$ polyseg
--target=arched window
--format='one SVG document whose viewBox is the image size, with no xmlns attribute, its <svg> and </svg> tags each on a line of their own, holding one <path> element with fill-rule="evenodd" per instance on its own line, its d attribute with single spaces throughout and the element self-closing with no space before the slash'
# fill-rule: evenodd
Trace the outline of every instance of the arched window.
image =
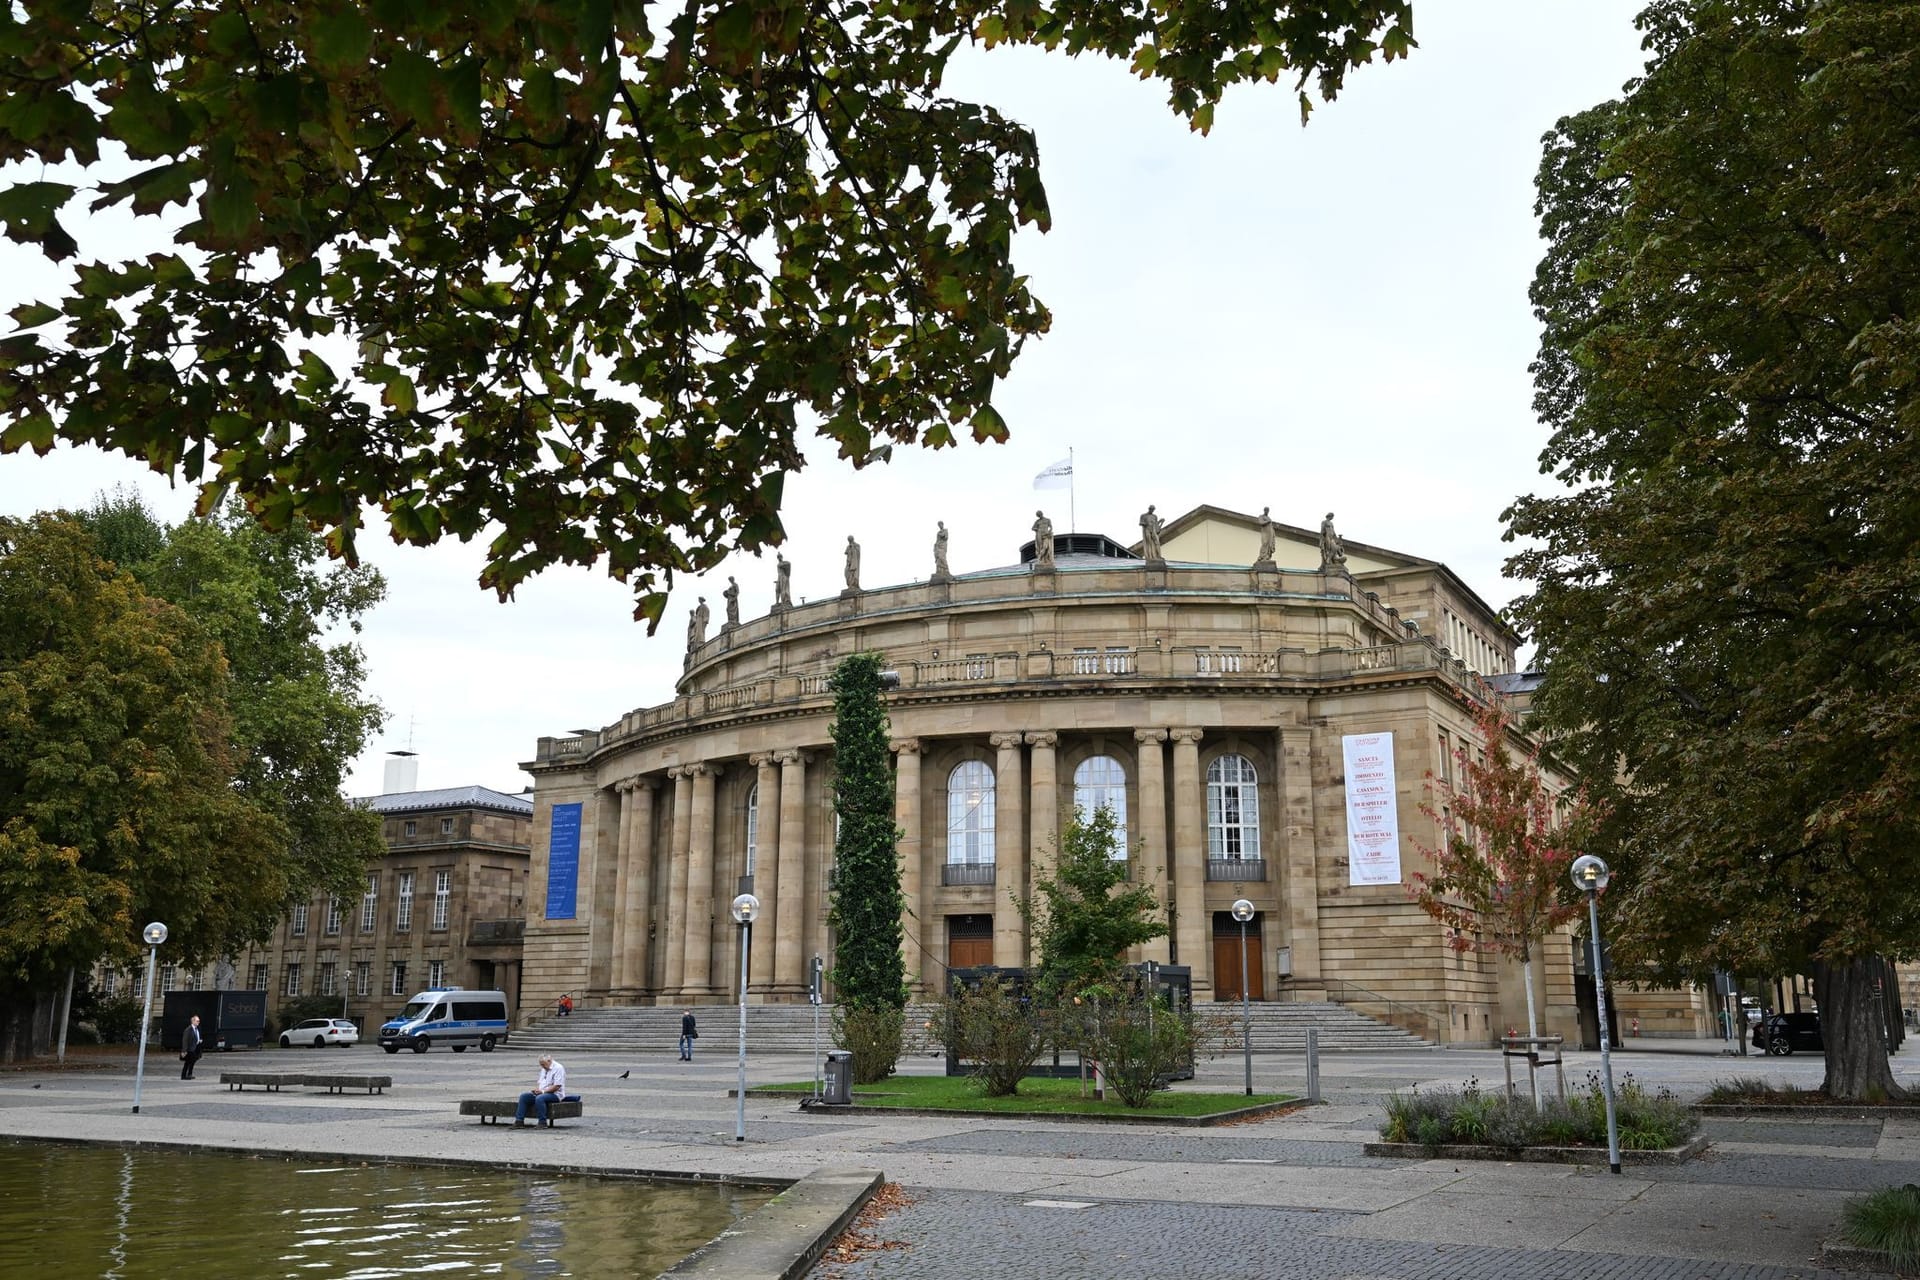
<svg viewBox="0 0 1920 1280">
<path fill-rule="evenodd" d="M 951 864 L 986 865 L 995 863 L 995 782 L 993 770 L 983 761 L 971 760 L 960 764 L 951 772 L 948 782 L 948 819 L 947 862 Z"/>
<path fill-rule="evenodd" d="M 1117 859 L 1125 859 L 1129 853 L 1125 780 L 1125 775 L 1119 761 L 1104 755 L 1086 759 L 1074 771 L 1074 799 L 1077 812 L 1083 822 L 1091 819 L 1096 809 L 1104 804 L 1114 816 L 1116 844 L 1112 855 Z"/>
<path fill-rule="evenodd" d="M 743 875 L 750 877 L 754 875 L 756 860 L 758 819 L 758 788 L 757 783 L 749 790 L 746 805 L 745 853 Z"/>
<path fill-rule="evenodd" d="M 1236 753 L 1217 757 L 1208 767 L 1207 778 L 1208 857 L 1216 860 L 1260 857 L 1259 820 L 1256 772 L 1250 761 Z"/>
</svg>

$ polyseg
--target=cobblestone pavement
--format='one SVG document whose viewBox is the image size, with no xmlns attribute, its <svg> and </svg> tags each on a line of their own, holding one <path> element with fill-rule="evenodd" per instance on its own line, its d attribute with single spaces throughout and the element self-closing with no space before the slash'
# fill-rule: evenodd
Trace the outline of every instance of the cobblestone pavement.
<svg viewBox="0 0 1920 1280">
<path fill-rule="evenodd" d="M 968 1193 L 927 1194 L 883 1224 L 882 1238 L 904 1242 L 908 1248 L 879 1250 L 858 1263 L 820 1268 L 815 1275 L 828 1279 L 978 1276 L 1045 1277 L 1049 1280 L 1110 1280 L 1115 1277 L 1245 1280 L 1250 1277 L 1299 1277 L 1314 1280 L 1789 1280 L 1844 1276 L 1861 1280 L 1861 1275 L 1697 1259 L 1344 1238 L 1328 1232 L 1357 1215 L 1237 1206 L 1112 1201 L 1076 1208 L 1051 1207 L 1030 1197 Z"/>
</svg>

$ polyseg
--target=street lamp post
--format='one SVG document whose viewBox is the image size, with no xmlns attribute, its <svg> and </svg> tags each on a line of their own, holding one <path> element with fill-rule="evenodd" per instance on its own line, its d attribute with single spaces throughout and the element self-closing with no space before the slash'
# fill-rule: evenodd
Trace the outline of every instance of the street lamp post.
<svg viewBox="0 0 1920 1280">
<path fill-rule="evenodd" d="M 1251 1057 L 1250 996 L 1248 977 L 1247 944 L 1247 926 L 1255 913 L 1255 908 L 1248 899 L 1236 899 L 1231 908 L 1232 917 L 1239 923 L 1240 932 L 1241 985 L 1243 1008 L 1243 1053 L 1245 1073 L 1245 1094 L 1249 1097 L 1253 1095 Z"/>
<path fill-rule="evenodd" d="M 145 994 L 137 1053 L 136 1078 L 132 1112 L 139 1114 L 144 1070 L 144 1062 L 155 980 L 155 970 L 158 946 L 164 943 L 169 933 L 164 923 L 153 922 L 144 927 L 142 937 L 149 947 L 149 959 L 146 973 Z"/>
<path fill-rule="evenodd" d="M 1597 908 L 1597 895 L 1605 889 L 1610 879 L 1610 871 L 1604 860 L 1592 855 L 1584 855 L 1574 861 L 1571 869 L 1574 883 L 1586 895 L 1589 907 L 1592 959 L 1603 1070 L 1610 1170 L 1617 1175 L 1622 1173 L 1615 1105 L 1614 1087 L 1610 1059 L 1610 1043 L 1601 939 Z"/>
<path fill-rule="evenodd" d="M 746 1067 L 747 993 L 752 924 L 758 913 L 760 903 L 753 894 L 743 893 L 736 897 L 731 904 L 731 916 L 741 928 L 739 999 L 739 1028 L 736 1133 L 736 1141 L 745 1141 L 745 1099 L 747 1087 Z"/>
</svg>

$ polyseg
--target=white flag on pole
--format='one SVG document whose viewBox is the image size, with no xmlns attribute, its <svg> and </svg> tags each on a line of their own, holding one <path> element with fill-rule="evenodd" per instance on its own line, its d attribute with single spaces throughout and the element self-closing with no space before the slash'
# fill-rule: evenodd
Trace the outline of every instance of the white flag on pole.
<svg viewBox="0 0 1920 1280">
<path fill-rule="evenodd" d="M 1036 476 L 1033 485 L 1036 490 L 1066 488 L 1070 487 L 1073 473 L 1073 465 L 1071 456 L 1046 467 Z"/>
</svg>

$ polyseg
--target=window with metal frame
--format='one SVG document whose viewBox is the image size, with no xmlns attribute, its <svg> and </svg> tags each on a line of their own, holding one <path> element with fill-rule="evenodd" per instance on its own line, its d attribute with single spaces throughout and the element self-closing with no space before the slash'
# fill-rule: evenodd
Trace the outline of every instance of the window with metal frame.
<svg viewBox="0 0 1920 1280">
<path fill-rule="evenodd" d="M 967 760 L 952 769 L 948 780 L 949 814 L 946 861 L 953 864 L 981 865 L 995 863 L 995 782 L 993 769 L 983 761 Z"/>
<path fill-rule="evenodd" d="M 1074 801 L 1077 812 L 1082 822 L 1090 821 L 1096 810 L 1104 804 L 1114 816 L 1116 844 L 1112 856 L 1118 861 L 1128 857 L 1126 780 L 1124 770 L 1119 761 L 1109 756 L 1098 755 L 1081 762 L 1074 771 Z"/>
<path fill-rule="evenodd" d="M 1257 858 L 1261 856 L 1257 775 L 1250 761 L 1238 754 L 1227 754 L 1216 758 L 1207 769 L 1208 856 L 1213 859 Z"/>
</svg>

